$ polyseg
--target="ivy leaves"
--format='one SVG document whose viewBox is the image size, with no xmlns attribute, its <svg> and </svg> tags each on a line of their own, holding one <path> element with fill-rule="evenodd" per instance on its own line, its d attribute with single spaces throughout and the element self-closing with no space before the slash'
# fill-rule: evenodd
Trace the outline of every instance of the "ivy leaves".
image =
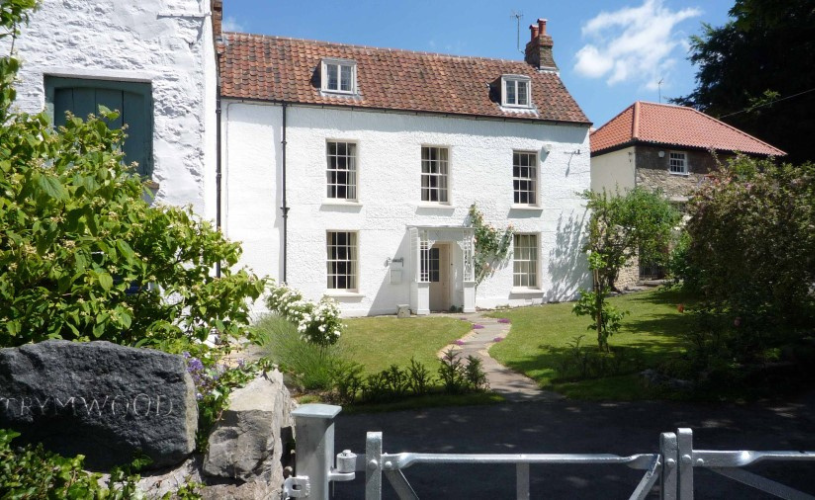
<svg viewBox="0 0 815 500">
<path fill-rule="evenodd" d="M 506 229 L 501 230 L 484 222 L 483 216 L 474 202 L 469 209 L 469 224 L 474 228 L 474 262 L 476 283 L 480 284 L 485 278 L 492 275 L 498 267 L 506 263 L 511 256 L 510 249 L 515 231 L 511 224 Z"/>
</svg>

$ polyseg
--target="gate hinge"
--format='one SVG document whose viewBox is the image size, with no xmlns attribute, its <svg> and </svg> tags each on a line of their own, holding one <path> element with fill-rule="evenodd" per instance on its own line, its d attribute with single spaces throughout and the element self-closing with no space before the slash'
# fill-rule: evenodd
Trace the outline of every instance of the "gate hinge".
<svg viewBox="0 0 815 500">
<path fill-rule="evenodd" d="M 310 484 L 308 476 L 290 476 L 283 482 L 283 497 L 287 499 L 290 498 L 302 498 L 310 496 Z"/>
</svg>

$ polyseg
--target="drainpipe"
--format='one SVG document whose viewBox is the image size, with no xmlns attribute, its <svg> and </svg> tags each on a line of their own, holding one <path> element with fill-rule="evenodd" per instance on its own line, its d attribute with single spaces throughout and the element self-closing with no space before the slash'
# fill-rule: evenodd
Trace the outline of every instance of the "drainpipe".
<svg viewBox="0 0 815 500">
<path fill-rule="evenodd" d="M 222 114 L 221 85 L 220 65 L 221 63 L 222 53 L 216 49 L 217 58 L 216 71 L 216 106 L 215 110 L 216 116 L 216 230 L 220 232 L 222 227 L 222 157 L 221 144 L 222 126 L 221 122 Z M 221 265 L 220 261 L 215 264 L 215 273 L 217 278 L 221 278 Z"/>
<path fill-rule="evenodd" d="M 289 209 L 287 202 L 287 175 L 286 156 L 287 142 L 286 138 L 287 128 L 287 104 L 284 100 L 282 103 L 282 190 L 282 201 L 283 233 L 282 250 L 283 254 L 282 273 L 282 282 L 287 284 L 287 221 Z"/>
</svg>

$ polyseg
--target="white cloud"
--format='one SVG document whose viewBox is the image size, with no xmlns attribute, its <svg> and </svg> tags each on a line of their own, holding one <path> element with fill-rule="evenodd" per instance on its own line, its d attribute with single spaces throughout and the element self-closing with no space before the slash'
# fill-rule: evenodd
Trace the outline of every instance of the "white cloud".
<svg viewBox="0 0 815 500">
<path fill-rule="evenodd" d="M 611 12 L 602 12 L 582 26 L 582 36 L 589 41 L 578 51 L 574 68 L 578 74 L 590 78 L 605 78 L 609 86 L 621 83 L 632 82 L 643 84 L 649 89 L 655 89 L 659 80 L 667 77 L 679 57 L 684 57 L 684 53 L 678 53 L 677 49 L 685 49 L 687 45 L 683 35 L 675 29 L 679 22 L 702 15 L 701 9 L 689 8 L 673 11 L 663 5 L 663 0 L 645 0 L 640 7 L 627 7 Z"/>
<path fill-rule="evenodd" d="M 243 24 L 239 23 L 234 16 L 227 16 L 223 21 L 222 30 L 226 32 L 241 32 L 245 31 Z"/>
</svg>

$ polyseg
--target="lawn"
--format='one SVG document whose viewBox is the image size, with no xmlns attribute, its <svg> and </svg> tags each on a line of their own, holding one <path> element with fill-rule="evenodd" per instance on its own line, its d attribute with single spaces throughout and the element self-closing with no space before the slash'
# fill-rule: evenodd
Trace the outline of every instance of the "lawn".
<svg viewBox="0 0 815 500">
<path fill-rule="evenodd" d="M 469 322 L 447 317 L 404 318 L 400 319 L 393 317 L 370 317 L 364 318 L 349 319 L 344 322 L 349 326 L 340 341 L 343 347 L 347 349 L 348 357 L 364 365 L 366 373 L 377 373 L 395 364 L 403 368 L 408 367 L 412 356 L 434 373 L 438 364 L 437 352 L 443 347 L 468 333 L 471 327 Z"/>
<path fill-rule="evenodd" d="M 622 375 L 584 378 L 574 374 L 580 371 L 579 355 L 597 350 L 596 333 L 587 329 L 591 319 L 584 317 L 578 317 L 572 313 L 573 303 L 552 304 L 495 312 L 492 316 L 509 318 L 513 325 L 506 339 L 492 348 L 489 354 L 501 363 L 534 379 L 544 388 L 556 391 L 573 398 L 603 400 L 629 400 L 682 396 L 646 387 L 637 373 L 647 367 L 654 367 L 685 349 L 686 345 L 679 335 L 689 327 L 690 316 L 678 312 L 678 304 L 690 302 L 687 297 L 674 290 L 656 290 L 628 294 L 611 298 L 610 302 L 619 309 L 631 312 L 624 318 L 621 332 L 608 340 L 616 358 L 630 360 L 628 372 Z M 578 338 L 582 335 L 579 349 L 574 348 Z"/>
</svg>

